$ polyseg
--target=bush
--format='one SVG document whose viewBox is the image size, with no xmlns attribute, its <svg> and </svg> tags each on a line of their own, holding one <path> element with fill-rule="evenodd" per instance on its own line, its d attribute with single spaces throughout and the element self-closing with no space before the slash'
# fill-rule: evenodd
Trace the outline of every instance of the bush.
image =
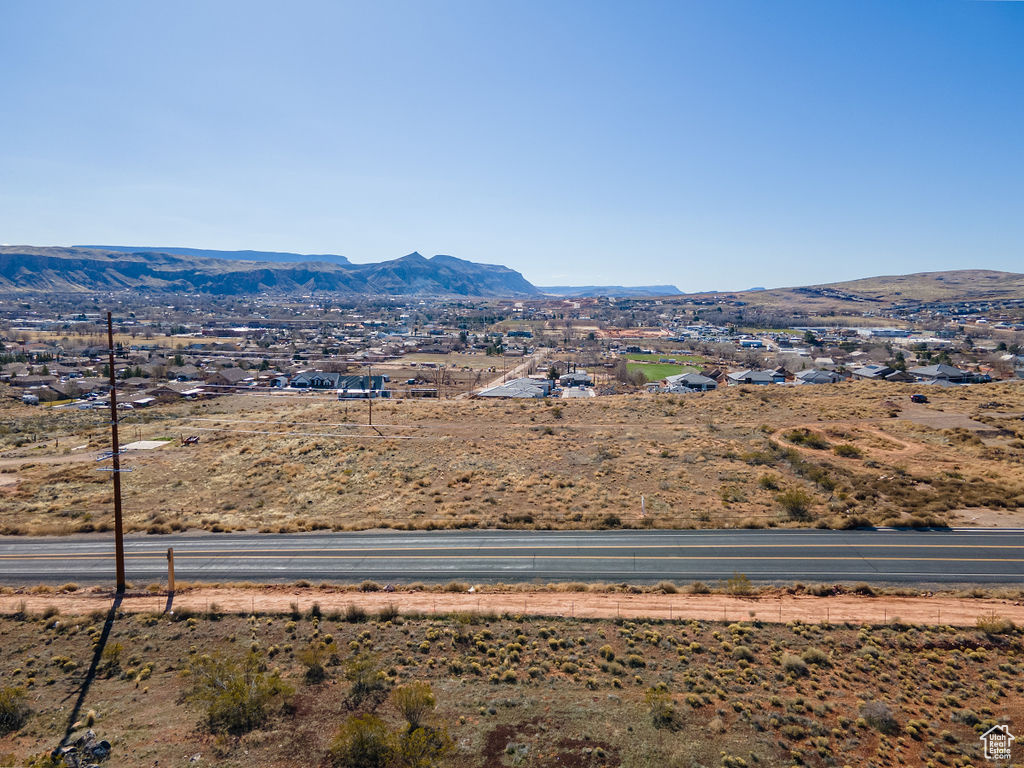
<svg viewBox="0 0 1024 768">
<path fill-rule="evenodd" d="M 645 695 L 654 728 L 672 728 L 676 721 L 676 712 L 670 694 L 665 690 L 650 688 Z"/>
<path fill-rule="evenodd" d="M 744 660 L 749 662 L 754 660 L 754 655 L 749 647 L 744 645 L 736 645 L 733 649 L 732 655 L 735 660 Z"/>
<path fill-rule="evenodd" d="M 392 621 L 398 617 L 399 613 L 398 607 L 393 603 L 388 603 L 378 611 L 378 618 L 382 621 Z"/>
<path fill-rule="evenodd" d="M 810 507 L 813 502 L 813 498 L 803 489 L 794 487 L 780 493 L 775 496 L 776 500 L 782 507 L 789 519 L 794 520 L 806 520 L 809 516 Z"/>
<path fill-rule="evenodd" d="M 330 748 L 330 756 L 334 765 L 343 768 L 432 768 L 443 757 L 451 751 L 452 743 L 445 730 L 425 727 L 408 730 L 399 734 L 392 732 L 384 721 L 372 714 L 352 715 L 340 727 Z"/>
<path fill-rule="evenodd" d="M 121 643 L 117 642 L 106 644 L 102 652 L 100 670 L 108 677 L 119 674 L 121 669 L 121 660 L 123 652 L 123 647 Z"/>
<path fill-rule="evenodd" d="M 753 590 L 750 580 L 746 575 L 735 571 L 734 575 L 726 581 L 726 589 L 730 595 L 749 595 Z"/>
<path fill-rule="evenodd" d="M 856 446 L 849 444 L 840 444 L 833 447 L 833 451 L 837 456 L 849 458 L 860 458 L 864 455 L 861 449 Z"/>
<path fill-rule="evenodd" d="M 787 653 L 782 656 L 780 663 L 783 669 L 796 676 L 804 676 L 808 674 L 808 667 L 805 661 L 800 657 Z"/>
<path fill-rule="evenodd" d="M 817 450 L 823 450 L 829 448 L 829 443 L 822 437 L 816 433 L 806 429 L 794 429 L 785 433 L 784 437 L 791 442 L 798 445 L 802 445 Z"/>
<path fill-rule="evenodd" d="M 297 655 L 299 661 L 305 668 L 305 680 L 309 683 L 319 683 L 327 677 L 326 664 L 331 652 L 323 641 L 312 641 L 310 645 L 300 651 Z"/>
<path fill-rule="evenodd" d="M 27 719 L 30 713 L 30 709 L 27 703 L 27 697 L 24 688 L 13 686 L 0 687 L 0 736 L 20 729 Z"/>
<path fill-rule="evenodd" d="M 351 683 L 350 696 L 354 703 L 358 704 L 370 694 L 383 690 L 385 686 L 385 676 L 378 666 L 378 661 L 374 656 L 367 654 L 360 654 L 349 659 L 345 665 L 345 677 Z"/>
<path fill-rule="evenodd" d="M 187 671 L 193 683 L 187 698 L 205 707 L 207 725 L 212 732 L 242 733 L 262 725 L 273 710 L 282 706 L 292 691 L 276 672 L 269 672 L 266 668 L 264 657 L 253 649 L 240 658 L 223 654 L 205 655 L 192 661 Z"/>
<path fill-rule="evenodd" d="M 421 726 L 425 715 L 435 707 L 436 701 L 430 685 L 425 682 L 417 681 L 396 688 L 392 691 L 391 700 L 395 707 L 406 720 L 410 732 L 415 730 Z"/>
<path fill-rule="evenodd" d="M 365 621 L 367 617 L 365 609 L 358 605 L 354 604 L 350 604 L 346 606 L 344 613 L 344 621 L 351 623 L 360 623 Z"/>
<path fill-rule="evenodd" d="M 890 734 L 895 733 L 898 729 L 898 724 L 892 711 L 886 703 L 879 701 L 868 701 L 863 704 L 860 709 L 860 714 L 866 722 L 877 730 L 883 733 Z"/>
<path fill-rule="evenodd" d="M 831 663 L 827 654 L 820 649 L 812 647 L 807 649 L 802 655 L 802 660 L 808 664 L 812 664 L 821 667 L 830 667 Z"/>
<path fill-rule="evenodd" d="M 395 750 L 394 738 L 384 721 L 372 714 L 352 715 L 341 725 L 330 748 L 330 755 L 335 765 L 347 768 L 382 768 L 393 762 Z"/>
<path fill-rule="evenodd" d="M 993 613 L 983 616 L 979 616 L 976 621 L 976 625 L 978 629 L 990 635 L 1001 634 L 1005 634 L 1013 631 L 1015 627 L 1014 623 L 1010 619 L 997 615 L 994 611 Z"/>
<path fill-rule="evenodd" d="M 667 594 L 675 594 L 679 591 L 677 586 L 672 581 L 661 581 L 656 585 L 655 590 Z"/>
<path fill-rule="evenodd" d="M 689 589 L 690 593 L 695 594 L 707 594 L 711 591 L 709 587 L 702 582 L 696 581 L 690 585 Z"/>
<path fill-rule="evenodd" d="M 764 474 L 759 478 L 758 483 L 761 488 L 767 490 L 779 490 L 780 488 L 777 477 L 768 474 Z"/>
</svg>

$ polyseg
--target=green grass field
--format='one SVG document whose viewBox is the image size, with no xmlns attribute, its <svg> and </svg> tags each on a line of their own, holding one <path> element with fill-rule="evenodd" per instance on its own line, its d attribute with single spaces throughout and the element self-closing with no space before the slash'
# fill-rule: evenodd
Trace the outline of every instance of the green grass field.
<svg viewBox="0 0 1024 768">
<path fill-rule="evenodd" d="M 629 361 L 652 362 L 656 363 L 660 360 L 665 359 L 671 359 L 676 360 L 678 364 L 702 365 L 708 362 L 708 358 L 698 355 L 679 355 L 656 353 L 652 354 L 644 353 L 631 353 L 624 355 Z"/>
<path fill-rule="evenodd" d="M 698 372 L 699 368 L 692 366 L 675 365 L 671 364 L 656 363 L 632 362 L 627 364 L 627 368 L 630 372 L 638 370 L 642 372 L 649 382 L 658 381 L 668 376 L 689 372 Z"/>
</svg>

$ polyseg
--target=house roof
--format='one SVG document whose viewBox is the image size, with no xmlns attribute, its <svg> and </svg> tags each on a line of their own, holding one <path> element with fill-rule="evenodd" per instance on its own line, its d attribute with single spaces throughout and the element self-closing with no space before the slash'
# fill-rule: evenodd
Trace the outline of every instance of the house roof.
<svg viewBox="0 0 1024 768">
<path fill-rule="evenodd" d="M 841 376 L 833 372 L 814 369 L 806 369 L 795 374 L 796 378 L 805 383 L 834 383 L 841 380 Z"/>
<path fill-rule="evenodd" d="M 477 396 L 484 397 L 536 398 L 544 397 L 545 389 L 536 381 L 526 378 L 521 378 L 479 392 Z"/>
<path fill-rule="evenodd" d="M 716 384 L 715 380 L 697 373 L 690 372 L 690 373 L 679 374 L 666 377 L 665 381 L 670 386 L 680 384 L 691 387 L 712 385 Z"/>
<path fill-rule="evenodd" d="M 962 370 L 946 364 L 937 364 L 934 365 L 912 368 L 908 372 L 916 376 L 920 376 L 932 378 L 961 378 L 969 375 L 968 372 Z"/>
</svg>

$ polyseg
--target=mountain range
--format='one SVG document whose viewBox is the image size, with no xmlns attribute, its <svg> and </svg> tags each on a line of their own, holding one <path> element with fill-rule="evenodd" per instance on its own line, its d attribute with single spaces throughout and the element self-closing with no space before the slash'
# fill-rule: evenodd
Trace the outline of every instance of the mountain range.
<svg viewBox="0 0 1024 768">
<path fill-rule="evenodd" d="M 245 250 L 231 251 L 175 247 L 143 247 L 100 245 L 84 245 L 67 247 L 0 246 L 0 291 L 84 292 L 122 290 L 201 293 L 215 295 L 242 295 L 258 293 L 296 294 L 314 291 L 353 295 L 403 295 L 497 297 L 588 296 L 645 296 L 680 293 L 675 286 L 606 286 L 537 288 L 516 271 L 501 265 L 476 263 L 441 254 L 428 259 L 415 252 L 397 259 L 374 263 L 355 264 L 342 255 Z"/>
<path fill-rule="evenodd" d="M 214 295 L 243 295 L 259 293 L 297 294 L 314 291 L 353 295 L 395 295 L 540 297 L 540 291 L 516 271 L 500 265 L 480 264 L 443 255 L 426 258 L 418 253 L 379 263 L 353 264 L 341 256 L 322 257 L 270 252 L 213 252 L 194 249 L 141 249 L 118 247 L 68 247 L 0 246 L 0 291 L 87 292 L 121 290 L 204 293 Z M 246 259 L 250 253 L 260 259 Z M 332 257 L 336 262 L 319 260 Z"/>
</svg>

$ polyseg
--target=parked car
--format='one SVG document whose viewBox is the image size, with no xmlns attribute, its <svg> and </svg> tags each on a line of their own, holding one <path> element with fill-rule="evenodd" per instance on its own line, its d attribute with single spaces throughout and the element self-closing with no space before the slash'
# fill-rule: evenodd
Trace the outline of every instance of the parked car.
<svg viewBox="0 0 1024 768">
<path fill-rule="evenodd" d="M 928 399 L 926 395 L 920 394 L 913 394 L 910 396 L 910 400 L 915 403 L 927 403 Z"/>
</svg>

